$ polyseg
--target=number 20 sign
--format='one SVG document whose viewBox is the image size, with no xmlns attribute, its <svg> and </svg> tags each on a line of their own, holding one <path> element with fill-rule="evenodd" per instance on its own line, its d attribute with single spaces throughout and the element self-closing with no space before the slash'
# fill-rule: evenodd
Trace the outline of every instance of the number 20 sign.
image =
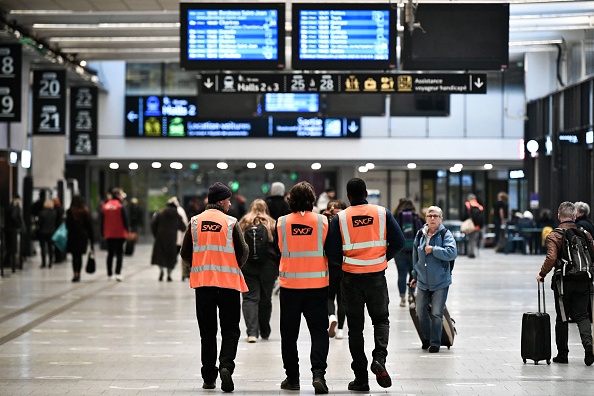
<svg viewBox="0 0 594 396">
<path fill-rule="evenodd" d="M 33 134 L 41 134 L 64 135 L 65 131 L 66 99 L 66 75 L 64 70 L 35 70 L 33 76 Z"/>
</svg>

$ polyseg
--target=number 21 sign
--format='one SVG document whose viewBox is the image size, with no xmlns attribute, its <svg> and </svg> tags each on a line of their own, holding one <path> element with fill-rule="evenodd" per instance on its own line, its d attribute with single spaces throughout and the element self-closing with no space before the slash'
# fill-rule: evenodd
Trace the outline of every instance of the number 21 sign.
<svg viewBox="0 0 594 396">
<path fill-rule="evenodd" d="M 66 72 L 62 70 L 35 70 L 33 76 L 33 135 L 41 134 L 64 135 L 65 133 L 66 99 Z"/>
</svg>

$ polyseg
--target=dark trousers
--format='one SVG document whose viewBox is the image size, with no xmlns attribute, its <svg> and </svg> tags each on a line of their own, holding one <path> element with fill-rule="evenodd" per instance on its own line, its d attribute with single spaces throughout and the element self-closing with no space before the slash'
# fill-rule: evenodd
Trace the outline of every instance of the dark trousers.
<svg viewBox="0 0 594 396">
<path fill-rule="evenodd" d="M 563 279 L 563 295 L 562 300 L 566 315 L 566 319 L 570 319 L 577 324 L 582 344 L 586 350 L 592 348 L 592 330 L 588 311 L 589 307 L 591 287 L 591 281 L 586 277 L 579 279 Z M 553 280 L 554 284 L 555 307 L 556 313 L 555 333 L 558 356 L 567 357 L 569 352 L 568 345 L 568 321 L 563 321 L 561 309 L 559 301 L 560 291 L 554 276 Z"/>
<path fill-rule="evenodd" d="M 51 267 L 54 262 L 55 257 L 54 254 L 54 243 L 52 240 L 52 235 L 40 234 L 39 237 L 39 241 L 41 253 L 42 265 L 44 268 L 47 263 L 46 257 L 49 259 L 49 266 Z"/>
<path fill-rule="evenodd" d="M 219 368 L 227 368 L 233 374 L 235 366 L 234 360 L 236 356 L 240 332 L 239 324 L 240 320 L 240 292 L 232 289 L 213 287 L 199 287 L 195 289 L 196 303 L 196 314 L 200 332 L 201 342 L 201 360 L 202 364 L 201 373 L 205 382 L 214 382 L 218 376 L 218 369 L 216 365 L 217 355 L 217 333 L 218 329 L 217 310 L 221 329 L 221 347 L 219 357 Z"/>
<path fill-rule="evenodd" d="M 272 293 L 275 281 L 278 275 L 278 269 L 274 266 L 270 266 L 254 264 L 247 262 L 242 269 L 244 278 L 248 287 L 248 292 L 242 293 L 243 300 L 242 309 L 247 331 L 247 335 L 256 337 L 261 336 L 266 339 L 269 337 L 271 332 L 270 321 L 272 310 Z M 246 266 L 250 266 L 251 271 L 247 270 Z"/>
<path fill-rule="evenodd" d="M 343 329 L 346 315 L 342 298 L 341 289 L 341 285 L 343 274 L 341 267 L 333 266 L 329 266 L 329 277 L 328 300 L 328 314 L 337 316 L 338 324 L 338 329 Z M 336 301 L 336 307 L 335 307 L 335 299 Z"/>
<path fill-rule="evenodd" d="M 328 308 L 327 304 L 328 292 L 328 287 L 316 289 L 289 289 L 281 287 L 280 292 L 280 323 L 282 359 L 287 377 L 294 381 L 299 378 L 299 361 L 297 344 L 302 314 L 305 318 L 311 337 L 310 359 L 312 372 L 324 374 L 327 367 L 327 357 L 329 349 L 328 324 Z"/>
<path fill-rule="evenodd" d="M 345 306 L 349 332 L 349 348 L 353 360 L 351 366 L 356 377 L 362 379 L 367 379 L 368 375 L 367 367 L 368 361 L 365 353 L 363 332 L 365 320 L 364 308 L 367 304 L 367 310 L 374 327 L 374 336 L 375 346 L 372 353 L 373 359 L 385 364 L 389 334 L 389 299 L 386 279 L 384 273 L 360 274 L 353 274 L 345 272 L 342 284 L 342 295 Z"/>
<path fill-rule="evenodd" d="M 123 247 L 125 242 L 125 238 L 117 238 L 111 239 L 112 238 L 106 240 L 107 244 L 107 248 L 108 252 L 106 261 L 107 267 L 107 275 L 112 277 L 113 273 L 113 260 L 115 256 L 116 262 L 115 274 L 117 275 L 121 274 L 122 267 L 123 263 Z"/>
<path fill-rule="evenodd" d="M 72 253 L 72 264 L 73 272 L 76 273 L 80 274 L 82 267 L 82 254 L 80 253 Z"/>
</svg>

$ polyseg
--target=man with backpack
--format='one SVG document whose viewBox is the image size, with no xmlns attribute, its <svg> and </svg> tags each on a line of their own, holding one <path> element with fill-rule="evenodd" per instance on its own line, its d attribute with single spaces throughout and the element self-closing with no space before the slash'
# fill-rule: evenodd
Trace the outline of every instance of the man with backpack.
<svg viewBox="0 0 594 396">
<path fill-rule="evenodd" d="M 474 225 L 474 232 L 467 233 L 468 241 L 468 258 L 475 258 L 475 250 L 477 247 L 480 231 L 484 225 L 484 209 L 482 205 L 478 202 L 475 194 L 468 194 L 467 199 L 465 203 L 465 208 L 464 215 L 462 220 L 467 220 L 465 219 L 471 218 Z"/>
<path fill-rule="evenodd" d="M 593 240 L 591 235 L 582 229 L 578 229 L 575 223 L 576 209 L 574 204 L 566 201 L 560 204 L 558 211 L 559 226 L 546 237 L 547 255 L 539 273 L 536 277 L 537 282 L 544 281 L 544 277 L 554 268 L 556 272 L 552 278 L 552 287 L 555 297 L 556 322 L 555 327 L 557 354 L 552 360 L 556 363 L 568 364 L 568 323 L 570 319 L 577 324 L 585 352 L 584 363 L 589 366 L 594 363 L 592 332 L 588 310 L 592 289 L 592 262 L 594 258 Z"/>
</svg>

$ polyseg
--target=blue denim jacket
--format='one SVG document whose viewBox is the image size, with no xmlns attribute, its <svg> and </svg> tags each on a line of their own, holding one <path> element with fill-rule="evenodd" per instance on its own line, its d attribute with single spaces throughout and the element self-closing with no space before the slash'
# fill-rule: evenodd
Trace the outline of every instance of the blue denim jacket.
<svg viewBox="0 0 594 396">
<path fill-rule="evenodd" d="M 455 259 L 457 255 L 456 241 L 449 229 L 445 234 L 442 242 L 441 230 L 445 228 L 441 223 L 435 234 L 428 241 L 427 234 L 427 224 L 422 228 L 420 238 L 416 238 L 413 248 L 413 279 L 417 279 L 417 286 L 423 290 L 434 291 L 448 287 L 452 282 L 449 261 Z M 432 253 L 427 256 L 424 249 L 427 244 L 433 246 Z"/>
</svg>

